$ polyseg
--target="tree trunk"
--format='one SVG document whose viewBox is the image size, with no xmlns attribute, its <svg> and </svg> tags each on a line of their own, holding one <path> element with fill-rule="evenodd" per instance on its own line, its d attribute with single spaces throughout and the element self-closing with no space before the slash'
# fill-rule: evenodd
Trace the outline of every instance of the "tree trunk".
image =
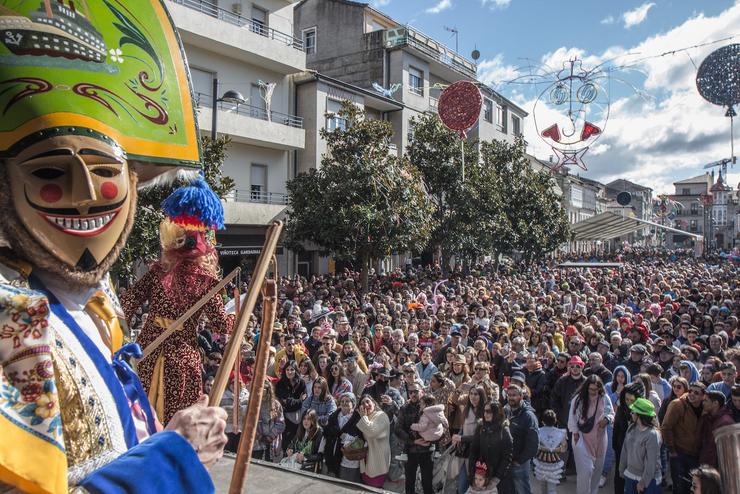
<svg viewBox="0 0 740 494">
<path fill-rule="evenodd" d="M 362 294 L 367 293 L 369 288 L 369 270 L 370 258 L 366 253 L 362 253 L 360 257 L 361 261 L 361 286 Z"/>
</svg>

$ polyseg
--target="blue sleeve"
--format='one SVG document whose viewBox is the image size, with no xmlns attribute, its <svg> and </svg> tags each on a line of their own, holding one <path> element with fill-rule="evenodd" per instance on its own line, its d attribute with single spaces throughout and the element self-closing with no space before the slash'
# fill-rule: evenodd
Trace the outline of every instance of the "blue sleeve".
<svg viewBox="0 0 740 494">
<path fill-rule="evenodd" d="M 134 494 L 155 493 L 159 494 L 178 493 L 211 494 L 216 491 L 207 471 L 198 458 L 194 448 L 179 434 L 170 430 L 155 434 L 140 444 L 132 448 L 118 458 L 86 477 L 79 485 L 93 494 Z"/>
</svg>

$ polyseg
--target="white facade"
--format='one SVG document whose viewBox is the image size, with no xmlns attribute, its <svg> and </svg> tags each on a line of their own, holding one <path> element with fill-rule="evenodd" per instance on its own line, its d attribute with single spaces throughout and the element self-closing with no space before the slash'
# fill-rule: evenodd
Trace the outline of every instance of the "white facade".
<svg viewBox="0 0 740 494">
<path fill-rule="evenodd" d="M 236 91 L 244 98 L 244 103 L 217 101 L 216 133 L 232 138 L 222 172 L 235 180 L 236 188 L 225 204 L 226 230 L 216 236 L 221 247 L 250 247 L 247 258 L 229 256 L 238 249 L 224 249 L 222 263 L 226 269 L 241 264 L 247 268 L 257 259 L 253 248 L 262 246 L 266 226 L 274 219 L 282 217 L 287 205 L 286 181 L 294 175 L 294 154 L 305 147 L 305 132 L 302 119 L 295 115 L 292 75 L 306 69 L 306 56 L 302 41 L 293 38 L 293 0 L 263 0 L 253 1 L 227 0 L 167 0 L 167 6 L 183 41 L 191 73 L 198 111 L 198 123 L 202 134 L 211 134 L 214 100 L 214 80 L 218 81 L 217 100 L 229 91 Z M 280 273 L 290 272 L 288 254 L 279 256 Z M 268 109 L 265 90 L 268 84 L 275 84 Z"/>
</svg>

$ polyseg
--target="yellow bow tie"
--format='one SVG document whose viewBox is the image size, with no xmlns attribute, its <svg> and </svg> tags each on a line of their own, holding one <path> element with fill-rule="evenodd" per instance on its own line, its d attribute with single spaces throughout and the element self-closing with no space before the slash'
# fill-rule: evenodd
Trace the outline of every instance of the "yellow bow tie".
<svg viewBox="0 0 740 494">
<path fill-rule="evenodd" d="M 112 305 L 108 299 L 102 291 L 97 291 L 87 302 L 85 307 L 88 312 L 98 318 L 105 326 L 105 334 L 101 330 L 101 335 L 104 341 L 111 351 L 111 354 L 115 353 L 123 344 L 123 333 L 121 325 L 117 315 L 114 310 Z"/>
</svg>

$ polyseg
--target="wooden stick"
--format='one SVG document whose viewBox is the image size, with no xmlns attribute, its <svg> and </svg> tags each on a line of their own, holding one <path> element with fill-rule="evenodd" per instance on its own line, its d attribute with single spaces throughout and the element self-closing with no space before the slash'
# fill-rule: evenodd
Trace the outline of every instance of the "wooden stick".
<svg viewBox="0 0 740 494">
<path fill-rule="evenodd" d="M 273 327 L 276 315 L 277 293 L 277 285 L 275 280 L 265 280 L 263 287 L 263 309 L 261 330 L 253 379 L 250 388 L 250 397 L 235 461 L 229 490 L 229 494 L 241 494 L 251 458 L 257 424 L 261 413 L 261 407 L 269 354 L 269 349 L 272 338 Z M 269 449 L 272 445 L 265 445 Z"/>
<path fill-rule="evenodd" d="M 240 358 L 236 358 L 234 366 L 234 385 L 233 394 L 234 398 L 233 403 L 233 411 L 232 415 L 233 421 L 233 429 L 235 433 L 239 433 L 239 423 L 240 401 L 239 397 L 240 395 Z M 239 287 L 234 288 L 235 304 L 235 314 L 238 316 L 240 309 L 240 294 Z M 242 355 L 240 350 L 239 357 Z"/>
<path fill-rule="evenodd" d="M 143 350 L 142 360 L 158 349 L 164 341 L 183 325 L 214 296 L 242 270 L 238 267 L 224 278 L 191 307 L 169 327 L 163 332 L 150 344 Z"/>
<path fill-rule="evenodd" d="M 273 256 L 284 224 L 280 221 L 275 221 L 268 229 L 262 251 L 257 261 L 251 282 L 248 287 L 244 306 L 240 312 L 233 332 L 227 344 L 221 364 L 218 369 L 209 398 L 209 406 L 215 406 L 219 405 L 228 381 L 229 374 L 240 351 L 247 325 L 251 317 Z M 257 355 L 257 362 L 261 357 Z"/>
</svg>

